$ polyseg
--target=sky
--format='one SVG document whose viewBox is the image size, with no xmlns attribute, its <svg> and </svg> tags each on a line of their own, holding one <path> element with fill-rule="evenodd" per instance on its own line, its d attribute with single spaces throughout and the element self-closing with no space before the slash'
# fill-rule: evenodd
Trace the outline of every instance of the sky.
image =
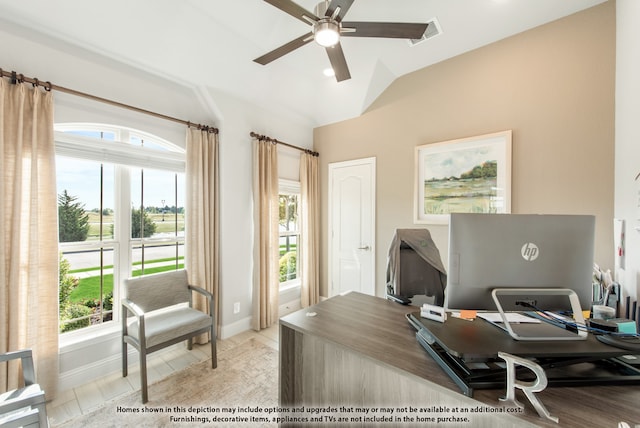
<svg viewBox="0 0 640 428">
<path fill-rule="evenodd" d="M 452 176 L 459 177 L 462 173 L 467 172 L 486 161 L 498 159 L 496 149 L 487 146 L 483 147 L 466 149 L 453 152 L 435 153 L 425 158 L 425 179 L 429 180 L 433 178 L 438 179 L 446 178 Z"/>
<path fill-rule="evenodd" d="M 100 163 L 58 156 L 56 161 L 57 175 L 57 192 L 59 196 L 65 189 L 70 196 L 77 197 L 77 201 L 83 204 L 86 212 L 100 207 Z M 162 200 L 169 207 L 176 205 L 175 200 L 175 173 L 145 169 L 144 174 L 144 206 L 162 207 Z M 104 164 L 104 208 L 114 208 L 114 165 Z M 131 189 L 132 206 L 140 207 L 141 181 L 139 168 L 131 168 Z M 184 180 L 183 175 L 179 174 L 178 184 L 179 188 L 177 206 L 184 207 L 184 190 Z"/>
</svg>

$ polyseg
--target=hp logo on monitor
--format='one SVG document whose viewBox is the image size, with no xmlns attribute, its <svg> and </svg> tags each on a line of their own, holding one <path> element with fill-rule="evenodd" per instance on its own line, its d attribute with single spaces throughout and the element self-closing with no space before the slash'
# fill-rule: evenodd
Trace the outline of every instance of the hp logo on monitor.
<svg viewBox="0 0 640 428">
<path fill-rule="evenodd" d="M 528 242 L 523 245 L 521 249 L 521 254 L 524 259 L 528 261 L 533 261 L 537 259 L 539 255 L 539 250 L 537 246 L 533 243 Z"/>
</svg>

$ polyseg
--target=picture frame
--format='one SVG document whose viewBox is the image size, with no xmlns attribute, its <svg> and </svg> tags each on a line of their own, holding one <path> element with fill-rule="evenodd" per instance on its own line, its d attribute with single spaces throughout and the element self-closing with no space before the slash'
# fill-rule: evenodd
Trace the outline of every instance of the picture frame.
<svg viewBox="0 0 640 428">
<path fill-rule="evenodd" d="M 455 212 L 502 213 L 511 213 L 511 160 L 512 130 L 507 130 L 489 134 L 416 146 L 415 152 L 414 224 L 449 224 L 449 214 Z"/>
</svg>

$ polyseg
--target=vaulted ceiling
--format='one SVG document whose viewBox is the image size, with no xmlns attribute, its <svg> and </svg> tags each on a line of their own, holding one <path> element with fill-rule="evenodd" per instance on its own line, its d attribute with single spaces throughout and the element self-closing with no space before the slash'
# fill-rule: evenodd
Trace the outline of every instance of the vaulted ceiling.
<svg viewBox="0 0 640 428">
<path fill-rule="evenodd" d="M 339 83 L 322 73 L 330 64 L 324 49 L 314 43 L 310 43 L 267 65 L 256 64 L 254 59 L 310 31 L 309 26 L 262 0 L 120 0 L 98 1 L 76 0 L 0 0 L 0 22 L 10 23 L 15 27 L 37 32 L 51 40 L 59 40 L 159 76 L 187 82 L 192 86 L 207 87 L 228 93 L 256 104 L 298 115 L 313 126 L 331 123 L 360 115 L 395 79 L 405 74 L 598 4 L 606 0 L 355 0 L 347 15 L 347 21 L 425 22 L 436 20 L 440 34 L 413 46 L 406 40 L 344 37 L 342 45 L 352 78 Z M 301 6 L 312 12 L 318 0 L 295 0 Z"/>
</svg>

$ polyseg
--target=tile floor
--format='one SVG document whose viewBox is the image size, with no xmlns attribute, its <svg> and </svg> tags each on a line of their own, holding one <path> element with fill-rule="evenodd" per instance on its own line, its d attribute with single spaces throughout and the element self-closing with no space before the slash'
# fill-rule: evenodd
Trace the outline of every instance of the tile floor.
<svg viewBox="0 0 640 428">
<path fill-rule="evenodd" d="M 106 374 L 102 377 L 96 380 L 61 393 L 47 405 L 47 409 L 50 425 L 54 427 L 74 417 L 91 412 L 106 402 L 133 391 L 139 391 L 140 387 L 139 371 L 136 357 L 129 359 L 129 374 L 125 379 L 120 371 Z M 210 345 L 194 345 L 193 350 L 189 352 L 184 344 L 178 344 L 150 355 L 147 362 L 148 372 L 148 383 L 152 384 L 190 365 L 210 358 Z M 279 329 L 276 325 L 260 332 L 248 331 L 224 340 L 219 340 L 217 344 L 218 352 L 237 345 L 251 338 L 255 338 L 278 350 L 278 341 Z"/>
</svg>

